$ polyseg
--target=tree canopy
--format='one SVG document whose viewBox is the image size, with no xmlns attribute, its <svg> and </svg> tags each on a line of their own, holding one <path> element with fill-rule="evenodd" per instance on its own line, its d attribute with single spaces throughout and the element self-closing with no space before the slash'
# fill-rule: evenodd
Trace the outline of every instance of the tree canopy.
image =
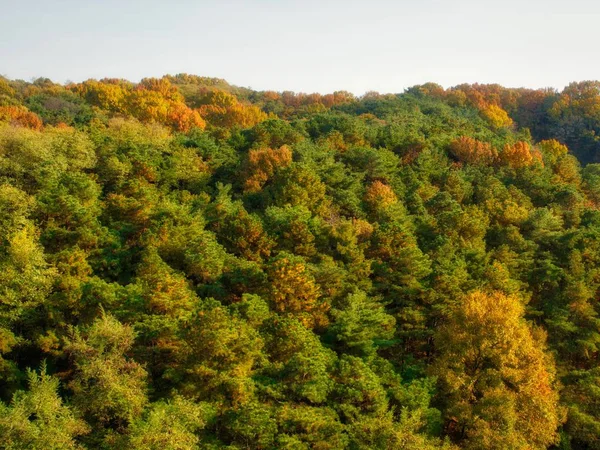
<svg viewBox="0 0 600 450">
<path fill-rule="evenodd" d="M 429 82 L 394 95 L 371 92 L 359 97 L 343 91 L 326 94 L 260 91 L 234 86 L 219 79 L 180 74 L 140 80 L 102 79 L 62 85 L 43 78 L 30 82 L 0 78 L 0 448 L 13 449 L 416 449 L 600 449 L 600 84 L 592 80 L 571 84 L 561 92 L 465 84 L 446 89 Z"/>
</svg>

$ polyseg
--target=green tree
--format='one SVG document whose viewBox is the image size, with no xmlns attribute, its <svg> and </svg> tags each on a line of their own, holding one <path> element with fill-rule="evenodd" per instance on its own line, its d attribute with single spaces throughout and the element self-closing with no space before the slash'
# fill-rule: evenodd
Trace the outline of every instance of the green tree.
<svg viewBox="0 0 600 450">
<path fill-rule="evenodd" d="M 58 393 L 59 383 L 58 379 L 46 373 L 46 367 L 44 364 L 39 375 L 30 369 L 27 374 L 29 390 L 16 392 L 10 404 L 6 405 L 0 402 L 0 433 L 2 437 L 2 448 L 13 450 L 39 450 L 46 449 L 57 450 L 80 449 L 84 448 L 75 440 L 80 436 L 87 434 L 90 430 L 88 425 L 68 406 L 64 404 Z"/>
<path fill-rule="evenodd" d="M 198 404 L 177 396 L 172 401 L 152 403 L 142 417 L 131 424 L 128 434 L 124 440 L 123 446 L 137 450 L 162 450 L 166 449 L 181 450 L 190 450 L 197 449 L 200 443 L 200 439 L 198 433 L 206 427 L 207 423 L 215 415 L 209 404 Z"/>
<path fill-rule="evenodd" d="M 365 292 L 355 291 L 339 302 L 331 312 L 333 322 L 328 329 L 333 339 L 340 347 L 343 353 L 362 355 L 370 355 L 377 350 L 377 343 L 393 338 L 395 328 L 395 321 L 394 317 L 386 313 L 383 305 L 375 299 L 369 297 Z"/>
<path fill-rule="evenodd" d="M 101 311 L 101 315 L 89 327 L 75 328 L 66 340 L 64 350 L 73 363 L 74 372 L 68 387 L 73 393 L 73 403 L 87 417 L 89 422 L 98 430 L 106 428 L 124 432 L 130 423 L 140 417 L 147 402 L 146 391 L 146 372 L 139 364 L 127 357 L 127 353 L 134 344 L 134 333 L 131 327 L 122 324 L 108 313 Z"/>
<path fill-rule="evenodd" d="M 181 390 L 193 398 L 201 400 L 219 400 L 236 405 L 245 403 L 253 397 L 254 385 L 251 375 L 263 362 L 263 338 L 246 321 L 238 317 L 214 300 L 209 299 L 195 314 L 183 330 L 183 338 L 187 345 L 180 354 L 183 360 L 181 368 L 172 374 L 181 379 Z"/>
</svg>

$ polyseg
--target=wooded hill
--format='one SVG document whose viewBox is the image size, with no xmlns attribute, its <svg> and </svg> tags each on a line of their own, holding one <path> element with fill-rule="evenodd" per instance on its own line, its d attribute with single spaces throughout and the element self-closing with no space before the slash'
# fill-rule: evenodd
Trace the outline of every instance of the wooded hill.
<svg viewBox="0 0 600 450">
<path fill-rule="evenodd" d="M 400 94 L 304 94 L 253 90 L 232 86 L 223 80 L 182 74 L 133 83 L 115 79 L 60 85 L 43 78 L 30 82 L 0 78 L 0 448 L 13 449 L 507 449 L 600 449 L 600 164 L 600 82 L 572 83 L 562 91 L 510 89 L 496 85 L 416 86 Z"/>
</svg>

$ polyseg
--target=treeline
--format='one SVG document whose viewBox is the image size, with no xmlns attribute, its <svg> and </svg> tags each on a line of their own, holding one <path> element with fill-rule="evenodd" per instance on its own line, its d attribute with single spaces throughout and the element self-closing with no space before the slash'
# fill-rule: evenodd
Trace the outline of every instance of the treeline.
<svg viewBox="0 0 600 450">
<path fill-rule="evenodd" d="M 359 98 L 342 91 L 327 95 L 251 91 L 217 79 L 182 74 L 134 83 L 112 79 L 62 85 L 43 79 L 27 82 L 0 78 L 0 448 L 15 449 L 529 449 L 600 449 L 600 164 L 600 82 L 573 83 L 562 91 L 510 89 L 495 85 L 462 85 L 446 90 L 432 83 L 414 87 L 399 95 L 368 93 Z"/>
</svg>

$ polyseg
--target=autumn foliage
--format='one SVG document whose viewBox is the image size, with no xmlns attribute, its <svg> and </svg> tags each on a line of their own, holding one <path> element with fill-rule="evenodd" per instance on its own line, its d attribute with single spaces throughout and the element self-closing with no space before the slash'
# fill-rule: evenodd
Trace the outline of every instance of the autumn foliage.
<svg viewBox="0 0 600 450">
<path fill-rule="evenodd" d="M 365 201 L 371 209 L 381 208 L 385 208 L 396 203 L 398 199 L 391 187 L 378 180 L 376 180 L 369 186 L 365 195 Z"/>
<path fill-rule="evenodd" d="M 460 161 L 468 164 L 481 165 L 488 165 L 493 164 L 496 160 L 498 155 L 496 149 L 489 143 L 479 141 L 473 138 L 467 136 L 463 136 L 451 142 L 449 149 L 452 155 Z"/>
<path fill-rule="evenodd" d="M 35 130 L 41 130 L 43 126 L 41 119 L 34 113 L 21 106 L 0 106 L 0 122 L 7 122 L 13 125 L 19 126 Z"/>
<path fill-rule="evenodd" d="M 201 101 L 203 103 L 199 110 L 200 114 L 211 124 L 216 126 L 228 128 L 236 127 L 240 127 L 244 128 L 251 127 L 267 119 L 268 116 L 256 106 L 239 102 L 235 96 L 221 91 L 209 91 Z"/>
<path fill-rule="evenodd" d="M 276 171 L 281 168 L 289 166 L 292 160 L 292 153 L 289 147 L 284 145 L 278 149 L 272 149 L 268 148 L 260 149 L 253 149 L 249 151 L 246 169 L 246 178 L 244 184 L 245 192 L 256 192 L 260 191 L 267 181 L 272 178 Z"/>
<path fill-rule="evenodd" d="M 174 86 L 166 79 L 145 79 L 136 86 L 120 80 L 104 80 L 98 81 L 90 80 L 72 87 L 72 89 L 92 104 L 116 113 L 133 116 L 143 122 L 154 122 L 162 124 L 174 130 L 186 132 L 193 128 L 203 128 L 207 125 L 198 112 L 190 108 L 184 103 L 184 99 Z"/>
<path fill-rule="evenodd" d="M 490 122 L 492 126 L 496 128 L 500 128 L 507 127 L 513 124 L 512 120 L 509 116 L 507 112 L 497 105 L 491 104 L 484 107 L 481 111 L 482 116 Z"/>
<path fill-rule="evenodd" d="M 555 388 L 555 376 L 551 368 L 552 360 L 545 350 L 545 346 L 539 332 L 533 329 L 524 319 L 524 306 L 518 298 L 497 292 L 487 293 L 476 291 L 463 298 L 453 309 L 447 322 L 437 333 L 436 342 L 440 353 L 433 372 L 441 378 L 445 391 L 449 394 L 447 424 L 452 433 L 462 434 L 465 439 L 467 448 L 503 449 L 544 449 L 558 441 L 556 429 L 561 420 L 562 412 L 558 404 L 558 394 Z"/>
<path fill-rule="evenodd" d="M 561 92 L 474 84 L 448 88 L 430 82 L 398 94 L 367 93 L 359 97 L 340 90 L 330 94 L 256 91 L 216 78 L 179 74 L 133 82 L 111 78 L 63 85 L 42 77 L 30 82 L 0 78 L 0 447 L 14 449 L 109 449 L 522 450 L 600 450 L 600 90 L 598 82 L 573 83 Z"/>
<path fill-rule="evenodd" d="M 330 306 L 321 298 L 321 292 L 313 277 L 308 271 L 305 263 L 300 259 L 291 255 L 282 254 L 271 262 L 268 272 L 270 283 L 270 297 L 275 309 L 280 312 L 297 318 L 307 328 L 322 327 L 328 324 L 327 312 Z"/>
<path fill-rule="evenodd" d="M 519 141 L 513 144 L 506 144 L 499 156 L 500 162 L 512 168 L 521 168 L 530 166 L 536 163 L 543 163 L 542 156 L 539 151 L 533 148 L 527 142 Z"/>
</svg>

